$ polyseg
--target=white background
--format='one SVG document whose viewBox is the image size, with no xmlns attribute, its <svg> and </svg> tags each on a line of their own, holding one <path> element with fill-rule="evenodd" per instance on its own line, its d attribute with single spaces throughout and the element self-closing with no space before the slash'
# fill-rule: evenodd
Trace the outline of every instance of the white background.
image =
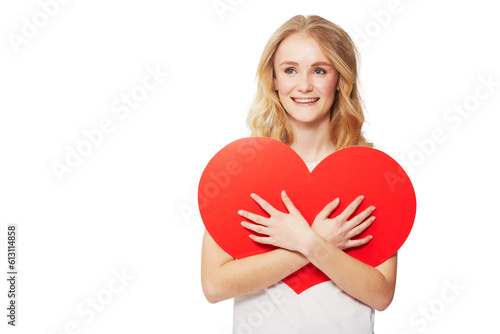
<svg viewBox="0 0 500 334">
<path fill-rule="evenodd" d="M 0 248 L 1 277 L 6 276 L 6 225 L 18 224 L 18 327 L 6 326 L 7 281 L 0 279 L 1 333 L 230 333 L 232 300 L 210 305 L 202 294 L 199 270 L 203 226 L 195 207 L 197 182 L 205 165 L 216 152 L 231 141 L 248 135 L 244 119 L 255 90 L 255 70 L 265 43 L 275 29 L 295 14 L 318 14 L 342 26 L 358 44 L 362 59 L 360 77 L 367 116 L 366 135 L 379 148 L 405 164 L 417 192 L 418 210 L 413 232 L 400 251 L 397 290 L 392 306 L 376 315 L 376 333 L 485 333 L 497 328 L 499 307 L 498 228 L 498 136 L 500 81 L 498 33 L 500 24 L 492 1 L 313 1 L 220 0 L 231 9 L 221 13 L 215 9 L 213 0 L 177 1 L 68 1 L 44 19 L 41 4 L 57 2 L 27 0 L 1 3 L 0 84 Z M 52 166 L 55 161 L 64 165 L 69 147 L 74 149 L 86 139 L 82 132 L 95 129 L 103 119 L 110 119 L 114 126 L 79 164 L 59 180 Z M 139 88 L 149 68 L 169 73 L 123 120 L 112 110 L 117 99 Z M 40 25 L 20 44 L 11 42 L 29 32 L 26 21 Z M 114 273 L 124 271 L 130 278 L 122 285 L 113 279 Z M 93 297 L 102 302 L 92 318 L 89 303 Z M 441 131 L 440 142 L 431 144 L 432 132 Z M 447 111 L 462 106 L 468 116 Z M 497 83 L 487 90 L 480 78 Z M 460 286 L 449 291 L 448 284 Z"/>
</svg>

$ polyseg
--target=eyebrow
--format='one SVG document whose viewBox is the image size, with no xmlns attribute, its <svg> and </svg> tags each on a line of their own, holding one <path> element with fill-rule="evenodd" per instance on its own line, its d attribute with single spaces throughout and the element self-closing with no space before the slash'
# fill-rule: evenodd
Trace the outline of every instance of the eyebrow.
<svg viewBox="0 0 500 334">
<path fill-rule="evenodd" d="M 310 66 L 312 67 L 319 66 L 328 66 L 333 67 L 330 63 L 321 61 L 314 63 Z M 286 61 L 282 63 L 281 62 L 280 66 L 287 65 L 297 66 L 300 65 L 296 62 L 292 61 Z"/>
</svg>

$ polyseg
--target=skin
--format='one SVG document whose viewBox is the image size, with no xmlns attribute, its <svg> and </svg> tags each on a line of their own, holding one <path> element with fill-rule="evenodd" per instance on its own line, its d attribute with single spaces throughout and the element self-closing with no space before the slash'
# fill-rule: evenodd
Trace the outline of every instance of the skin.
<svg viewBox="0 0 500 334">
<path fill-rule="evenodd" d="M 318 46 L 314 39 L 303 34 L 294 34 L 282 41 L 275 55 L 274 62 L 275 76 L 274 85 L 283 106 L 287 112 L 294 135 L 294 141 L 290 146 L 307 162 L 313 162 L 321 160 L 336 150 L 330 140 L 329 120 L 330 116 L 330 109 L 334 101 L 339 74 Z M 301 97 L 310 98 L 320 98 L 317 102 L 311 105 L 295 103 L 292 99 Z"/>
<path fill-rule="evenodd" d="M 310 262 L 321 270 L 339 287 L 354 298 L 380 311 L 388 307 L 394 295 L 397 266 L 397 254 L 375 268 L 355 259 L 344 252 L 348 248 L 366 245 L 371 239 L 371 235 L 361 239 L 354 239 L 374 222 L 374 207 L 369 207 L 355 217 L 350 217 L 363 200 L 362 195 L 353 201 L 344 211 L 332 219 L 328 218 L 341 202 L 338 198 L 324 207 L 310 227 L 291 200 L 283 190 L 281 196 L 288 212 L 279 212 L 257 194 L 251 194 L 252 198 L 269 214 L 268 218 L 243 210 L 237 211 L 243 219 L 242 226 L 250 231 L 249 237 L 256 242 L 280 247 L 269 252 L 237 260 L 221 249 L 206 231 L 203 238 L 201 275 L 203 290 L 208 301 L 214 303 L 265 288 L 281 280 Z M 298 32 L 286 38 L 275 53 L 274 65 L 276 76 L 274 84 L 281 101 L 287 112 L 294 134 L 294 142 L 290 145 L 305 162 L 319 161 L 336 150 L 329 138 L 329 113 L 335 97 L 338 74 L 313 38 Z M 297 103 L 296 98 L 315 98 L 315 103 Z M 266 236 L 258 237 L 251 233 L 255 232 Z"/>
</svg>

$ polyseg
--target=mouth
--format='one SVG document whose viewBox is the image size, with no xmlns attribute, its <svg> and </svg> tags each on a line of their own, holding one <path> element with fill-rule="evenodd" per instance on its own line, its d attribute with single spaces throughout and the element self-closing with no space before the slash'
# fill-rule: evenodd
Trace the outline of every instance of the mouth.
<svg viewBox="0 0 500 334">
<path fill-rule="evenodd" d="M 291 99 L 295 102 L 299 104 L 305 105 L 310 104 L 312 104 L 318 101 L 320 99 L 318 98 L 296 98 L 292 97 Z"/>
</svg>

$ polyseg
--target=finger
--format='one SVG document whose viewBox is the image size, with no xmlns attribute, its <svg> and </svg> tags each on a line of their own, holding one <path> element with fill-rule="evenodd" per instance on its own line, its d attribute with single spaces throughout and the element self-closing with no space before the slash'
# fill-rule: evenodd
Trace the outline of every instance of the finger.
<svg viewBox="0 0 500 334">
<path fill-rule="evenodd" d="M 252 193 L 251 196 L 261 207 L 265 211 L 270 215 L 276 214 L 278 211 L 270 204 L 262 198 L 256 194 Z"/>
<path fill-rule="evenodd" d="M 348 222 L 347 227 L 349 229 L 351 229 L 358 225 L 364 221 L 374 212 L 375 208 L 375 206 L 370 206 L 354 217 Z"/>
<path fill-rule="evenodd" d="M 359 196 L 345 209 L 344 210 L 339 216 L 340 216 L 340 218 L 346 221 L 354 212 L 364 199 L 364 196 Z"/>
<path fill-rule="evenodd" d="M 282 196 L 282 200 L 289 213 L 300 213 L 298 209 L 295 206 L 290 198 L 286 193 L 284 189 L 281 194 Z"/>
<path fill-rule="evenodd" d="M 362 233 L 370 226 L 371 226 L 375 219 L 375 217 L 371 217 L 365 220 L 365 221 L 354 228 L 350 230 L 350 231 L 347 235 L 348 238 L 350 239 Z"/>
<path fill-rule="evenodd" d="M 349 240 L 346 245 L 346 247 L 344 250 L 351 248 L 364 246 L 365 245 L 373 239 L 374 238 L 370 235 L 371 236 L 367 236 L 361 239 Z"/>
<path fill-rule="evenodd" d="M 266 217 L 261 216 L 244 210 L 239 210 L 238 213 L 241 216 L 249 220 L 262 225 L 266 225 Z"/>
<path fill-rule="evenodd" d="M 271 244 L 270 237 L 261 237 L 253 235 L 249 235 L 250 238 L 255 242 L 263 244 Z"/>
<path fill-rule="evenodd" d="M 322 220 L 326 220 L 334 210 L 338 207 L 339 203 L 339 198 L 336 198 L 335 200 L 327 204 L 317 216 L 316 218 Z"/>
<path fill-rule="evenodd" d="M 241 222 L 241 225 L 245 228 L 257 233 L 265 235 L 269 235 L 267 227 L 258 224 L 254 224 L 247 222 Z"/>
</svg>

